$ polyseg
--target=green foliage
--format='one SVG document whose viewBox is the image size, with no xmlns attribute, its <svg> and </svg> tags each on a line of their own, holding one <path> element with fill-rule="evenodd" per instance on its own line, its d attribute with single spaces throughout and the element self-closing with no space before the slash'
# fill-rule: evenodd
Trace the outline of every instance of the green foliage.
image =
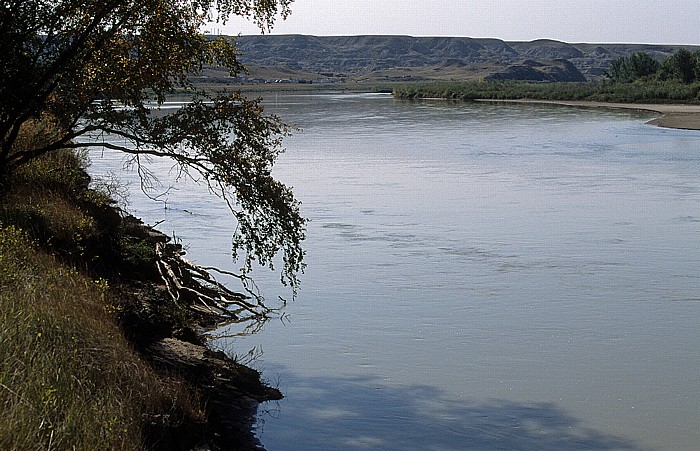
<svg viewBox="0 0 700 451">
<path fill-rule="evenodd" d="M 578 100 L 587 98 L 595 90 L 595 85 L 588 83 L 537 83 L 517 81 L 494 81 L 489 82 L 436 83 L 405 85 L 395 88 L 394 93 L 397 97 L 409 99 L 420 98 L 445 98 L 459 100 L 490 99 L 498 100 L 503 99 L 517 99 Z"/>
<path fill-rule="evenodd" d="M 130 300 L 113 287 L 119 287 L 119 280 L 101 278 L 99 262 L 110 276 L 119 266 L 139 270 L 153 264 L 153 249 L 141 241 L 116 233 L 116 225 L 106 211 L 116 214 L 104 201 L 106 196 L 87 187 L 83 156 L 72 151 L 46 154 L 24 165 L 12 174 L 10 186 L 0 197 L 0 417 L 0 449 L 150 449 L 162 436 L 163 431 L 181 427 L 196 440 L 204 419 L 200 404 L 183 382 L 158 374 L 136 354 L 122 332 L 121 321 Z M 112 235 L 130 243 L 121 249 L 109 247 L 121 244 L 111 241 Z M 56 168 L 69 176 L 57 178 L 50 170 Z"/>
<path fill-rule="evenodd" d="M 25 232 L 16 226 L 11 225 L 0 228 L 0 260 L 0 287 L 5 287 L 20 281 L 22 274 L 28 266 L 28 259 L 26 254 L 18 251 L 31 244 L 29 237 Z"/>
<path fill-rule="evenodd" d="M 290 0 L 11 0 L 0 7 L 0 51 L 4 59 L 0 69 L 0 187 L 7 183 L 7 174 L 44 154 L 67 148 L 104 146 L 132 154 L 139 165 L 146 155 L 171 159 L 182 173 L 204 181 L 227 201 L 235 218 L 234 254 L 243 256 L 242 271 L 248 271 L 253 261 L 270 267 L 276 254 L 283 254 L 282 280 L 296 284 L 296 274 L 303 269 L 304 220 L 299 213 L 299 205 L 289 189 L 272 177 L 272 167 L 282 150 L 281 141 L 288 129 L 278 118 L 265 113 L 258 99 L 250 100 L 235 92 L 207 93 L 196 90 L 189 78 L 211 65 L 225 67 L 233 76 L 242 70 L 233 41 L 207 38 L 199 32 L 209 18 L 224 21 L 232 15 L 252 17 L 263 29 L 271 26 L 276 15 L 288 15 Z M 188 105 L 177 111 L 156 110 L 174 90 L 190 95 Z M 47 133 L 23 138 L 28 126 L 47 126 Z M 123 139 L 124 145 L 105 143 L 99 136 L 107 133 Z M 58 168 L 45 168 L 59 177 L 66 177 Z"/>
<path fill-rule="evenodd" d="M 85 170 L 87 166 L 87 157 L 85 152 L 78 152 L 66 149 L 62 149 L 49 154 L 36 158 L 16 169 L 11 175 L 11 184 L 24 186 L 38 192 L 47 193 L 61 193 L 75 200 L 86 192 L 90 179 Z"/>
<path fill-rule="evenodd" d="M 613 61 L 605 74 L 608 78 L 616 82 L 630 82 L 642 79 L 656 78 L 662 81 L 675 80 L 681 83 L 690 84 L 700 81 L 700 50 L 693 53 L 686 49 L 680 49 L 660 63 L 653 59 L 647 54 L 642 52 L 619 58 Z"/>
<path fill-rule="evenodd" d="M 415 84 L 397 86 L 394 90 L 394 95 L 400 99 L 440 98 L 460 100 L 491 99 L 495 100 L 518 99 L 565 101 L 593 101 L 627 103 L 699 103 L 700 83 L 686 84 L 676 80 L 664 80 L 647 79 L 631 82 L 564 83 L 537 83 L 513 81 Z"/>
<path fill-rule="evenodd" d="M 119 245 L 124 261 L 125 267 L 133 271 L 143 274 L 147 274 L 155 270 L 155 251 L 153 246 L 146 241 L 133 236 L 128 235 L 120 237 Z"/>
<path fill-rule="evenodd" d="M 685 49 L 681 49 L 667 58 L 663 63 L 660 76 L 665 79 L 677 79 L 684 83 L 692 83 L 700 80 L 700 50 L 693 53 Z"/>
<path fill-rule="evenodd" d="M 611 63 L 609 69 L 605 72 L 607 77 L 615 81 L 619 81 L 628 82 L 651 76 L 656 75 L 661 67 L 660 63 L 652 58 L 646 52 L 636 52 L 626 57 L 622 57 L 615 60 Z"/>
</svg>

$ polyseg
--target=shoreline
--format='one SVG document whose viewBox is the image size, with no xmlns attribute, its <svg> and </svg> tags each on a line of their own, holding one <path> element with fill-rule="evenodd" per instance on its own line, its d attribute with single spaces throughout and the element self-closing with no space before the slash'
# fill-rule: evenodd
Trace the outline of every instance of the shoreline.
<svg viewBox="0 0 700 451">
<path fill-rule="evenodd" d="M 645 123 L 664 128 L 687 130 L 700 130 L 700 105 L 676 104 L 643 104 L 588 101 L 571 101 L 549 100 L 521 99 L 476 99 L 477 102 L 505 103 L 524 103 L 558 105 L 565 106 L 591 108 L 598 108 L 621 109 L 641 111 L 662 115 L 661 116 L 650 120 Z"/>
<path fill-rule="evenodd" d="M 162 275 L 142 273 L 122 280 L 117 294 L 125 302 L 120 317 L 121 327 L 131 343 L 144 359 L 159 371 L 182 378 L 188 385 L 193 395 L 202 401 L 206 417 L 204 423 L 171 428 L 156 445 L 158 449 L 189 449 L 194 441 L 194 449 L 227 450 L 266 450 L 254 432 L 258 406 L 262 403 L 282 399 L 284 395 L 265 381 L 259 371 L 238 362 L 230 354 L 210 348 L 207 332 L 226 324 L 232 318 L 223 313 L 227 305 L 209 305 L 204 308 L 196 304 L 188 304 L 183 296 L 181 306 L 171 298 L 168 285 Z M 122 219 L 130 234 L 138 238 L 147 246 L 156 248 L 162 244 L 163 254 L 181 255 L 185 253 L 180 244 L 171 242 L 171 238 L 131 215 L 126 214 Z M 159 257 L 155 265 L 161 267 L 164 263 Z M 176 273 L 183 274 L 183 268 L 176 268 Z M 235 322 L 242 322 L 242 318 L 235 317 Z M 181 314 L 185 319 L 176 319 Z"/>
</svg>

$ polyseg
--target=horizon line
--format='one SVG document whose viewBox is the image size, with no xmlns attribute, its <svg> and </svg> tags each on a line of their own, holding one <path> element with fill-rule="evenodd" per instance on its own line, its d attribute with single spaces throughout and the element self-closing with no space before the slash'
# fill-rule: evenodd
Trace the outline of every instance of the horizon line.
<svg viewBox="0 0 700 451">
<path fill-rule="evenodd" d="M 234 34 L 222 33 L 221 30 L 204 30 L 204 34 L 210 36 L 218 36 L 235 37 L 239 36 L 248 37 L 275 36 L 297 36 L 316 37 L 320 38 L 327 37 L 331 38 L 338 37 L 393 37 L 422 38 L 448 38 L 463 39 L 486 40 L 495 40 L 505 42 L 530 43 L 538 41 L 550 41 L 574 45 L 578 44 L 595 45 L 599 44 L 606 45 L 639 45 L 700 47 L 700 43 L 693 44 L 689 43 L 676 43 L 666 42 L 662 43 L 650 42 L 597 41 L 566 41 L 559 39 L 545 37 L 533 39 L 507 39 L 495 37 L 479 37 L 459 35 L 421 35 L 399 34 L 325 34 L 299 33 L 282 33 Z"/>
</svg>

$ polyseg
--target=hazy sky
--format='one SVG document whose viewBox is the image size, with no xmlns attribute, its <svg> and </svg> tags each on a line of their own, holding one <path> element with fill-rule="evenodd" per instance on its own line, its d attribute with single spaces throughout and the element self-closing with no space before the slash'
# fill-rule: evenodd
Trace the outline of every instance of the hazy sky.
<svg viewBox="0 0 700 451">
<path fill-rule="evenodd" d="M 546 38 L 570 42 L 584 42 L 601 43 L 609 42 L 671 44 L 700 44 L 700 0 L 384 0 L 295 0 L 292 4 L 292 15 L 285 21 L 278 21 L 272 34 L 348 35 L 371 34 L 394 34 L 418 36 L 450 36 L 489 37 L 519 41 Z M 249 22 L 237 19 L 224 26 L 212 26 L 224 34 L 259 34 L 259 30 Z"/>
</svg>

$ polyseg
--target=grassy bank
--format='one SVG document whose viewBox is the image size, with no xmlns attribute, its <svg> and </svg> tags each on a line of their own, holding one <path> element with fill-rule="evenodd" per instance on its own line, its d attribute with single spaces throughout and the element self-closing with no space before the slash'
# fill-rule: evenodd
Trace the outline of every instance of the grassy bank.
<svg viewBox="0 0 700 451">
<path fill-rule="evenodd" d="M 157 372 L 139 356 L 121 331 L 118 315 L 123 308 L 108 281 L 116 274 L 119 217 L 113 210 L 105 193 L 89 189 L 84 159 L 72 152 L 62 151 L 42 158 L 20 168 L 6 180 L 0 210 L 0 413 L 0 449 L 133 449 L 156 447 L 161 438 L 155 430 L 204 422 L 204 412 L 183 381 Z"/>
<path fill-rule="evenodd" d="M 695 104 L 700 103 L 700 83 L 686 84 L 674 80 L 660 81 L 639 81 L 632 82 L 610 82 L 606 81 L 591 83 L 539 83 L 512 81 L 448 83 L 408 84 L 395 87 L 393 92 L 395 97 L 401 99 L 414 99 L 437 98 L 460 100 L 490 99 L 497 100 L 520 99 L 611 102 L 620 103 L 682 103 Z"/>
<path fill-rule="evenodd" d="M 161 438 L 151 433 L 187 423 L 203 422 L 203 412 L 182 381 L 159 374 L 139 357 L 122 333 L 113 315 L 121 308 L 110 300 L 109 286 L 104 279 L 92 279 L 42 251 L 26 232 L 14 226 L 4 226 L 0 231 L 0 344 L 0 402 L 3 420 L 0 424 L 0 449 L 137 449 L 156 446 Z"/>
<path fill-rule="evenodd" d="M 206 363 L 195 361 L 198 373 L 148 350 L 162 339 L 175 343 L 175 335 L 190 337 L 189 348 L 206 355 L 196 331 L 197 325 L 192 313 L 168 300 L 157 282 L 152 243 L 145 239 L 151 233 L 133 220 L 126 220 L 113 208 L 107 192 L 89 188 L 85 157 L 70 151 L 60 151 L 26 164 L 2 180 L 0 196 L 0 417 L 0 449 L 187 449 L 210 442 L 209 435 L 225 436 L 207 421 L 213 416 L 209 405 L 220 390 L 203 369 L 222 375 L 245 399 L 268 399 L 279 395 L 261 385 L 258 374 L 220 356 L 209 357 Z M 48 131 L 36 123 L 19 144 L 38 139 Z M 257 396 L 248 393 L 257 390 L 269 390 Z M 207 389 L 201 389 L 200 381 L 207 381 Z M 148 300 L 138 294 L 148 292 Z"/>
</svg>

